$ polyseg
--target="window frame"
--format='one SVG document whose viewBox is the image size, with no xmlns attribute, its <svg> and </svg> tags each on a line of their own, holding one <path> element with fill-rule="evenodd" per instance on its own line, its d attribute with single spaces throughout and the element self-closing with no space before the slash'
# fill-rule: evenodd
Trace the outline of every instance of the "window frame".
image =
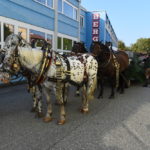
<svg viewBox="0 0 150 150">
<path fill-rule="evenodd" d="M 84 18 L 85 19 L 83 15 L 80 15 L 80 27 L 83 28 L 84 28 L 85 25 L 84 20 L 85 22 Z M 81 19 L 84 21 L 82 23 L 84 24 L 81 24 Z"/>
<path fill-rule="evenodd" d="M 44 3 L 37 1 L 39 0 L 33 0 L 36 2 L 44 6 L 49 8 L 54 9 L 54 0 L 52 0 L 52 4 L 53 2 L 52 7 L 48 5 L 47 1 L 49 0 L 45 0 L 45 4 L 42 4 Z"/>
<path fill-rule="evenodd" d="M 61 13 L 67 17 L 72 19 L 76 21 L 79 21 L 78 14 L 78 8 L 66 0 L 62 0 L 62 11 L 60 11 L 58 10 L 59 13 Z M 73 15 L 72 17 L 68 16 L 64 13 L 64 3 L 65 3 L 72 7 L 73 9 L 73 13 L 72 11 Z M 75 9 L 77 11 L 77 15 L 75 19 Z"/>
</svg>

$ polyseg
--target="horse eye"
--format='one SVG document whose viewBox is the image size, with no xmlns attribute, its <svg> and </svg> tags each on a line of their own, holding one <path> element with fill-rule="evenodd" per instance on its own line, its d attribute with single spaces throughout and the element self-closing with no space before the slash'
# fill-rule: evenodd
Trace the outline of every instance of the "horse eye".
<svg viewBox="0 0 150 150">
<path fill-rule="evenodd" d="M 12 46 L 15 46 L 15 43 L 12 43 Z"/>
</svg>

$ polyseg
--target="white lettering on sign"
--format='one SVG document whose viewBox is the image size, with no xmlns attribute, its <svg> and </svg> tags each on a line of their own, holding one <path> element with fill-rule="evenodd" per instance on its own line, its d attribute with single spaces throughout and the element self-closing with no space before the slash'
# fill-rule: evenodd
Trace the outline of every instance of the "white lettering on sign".
<svg viewBox="0 0 150 150">
<path fill-rule="evenodd" d="M 95 12 L 93 15 L 93 20 L 99 20 L 100 16 L 100 14 L 98 13 L 96 14 Z"/>
<path fill-rule="evenodd" d="M 98 13 L 94 13 L 93 16 L 92 29 L 92 40 L 95 41 L 99 41 L 99 33 L 100 19 L 100 14 Z"/>
<path fill-rule="evenodd" d="M 99 26 L 99 21 L 93 21 L 93 28 L 98 28 Z"/>
<path fill-rule="evenodd" d="M 97 36 L 93 36 L 92 40 L 95 42 L 98 42 L 99 41 L 99 37 Z"/>
<path fill-rule="evenodd" d="M 99 33 L 99 29 L 97 28 L 93 28 L 93 30 L 92 34 L 94 35 L 98 35 Z"/>
</svg>

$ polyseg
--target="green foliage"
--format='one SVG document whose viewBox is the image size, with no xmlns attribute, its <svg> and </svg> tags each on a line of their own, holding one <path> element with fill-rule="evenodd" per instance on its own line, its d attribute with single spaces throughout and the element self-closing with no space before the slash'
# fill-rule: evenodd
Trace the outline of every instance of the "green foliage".
<svg viewBox="0 0 150 150">
<path fill-rule="evenodd" d="M 118 43 L 118 49 L 122 50 L 126 50 L 126 47 L 123 41 L 119 40 Z"/>
<path fill-rule="evenodd" d="M 150 53 L 150 38 L 141 38 L 137 40 L 136 43 L 134 43 L 131 47 L 132 50 L 136 52 L 141 52 Z"/>
<path fill-rule="evenodd" d="M 127 76 L 129 80 L 138 82 L 143 83 L 145 79 L 144 72 L 144 68 L 141 64 L 141 62 L 137 56 L 135 54 L 131 62 L 127 71 Z"/>
</svg>

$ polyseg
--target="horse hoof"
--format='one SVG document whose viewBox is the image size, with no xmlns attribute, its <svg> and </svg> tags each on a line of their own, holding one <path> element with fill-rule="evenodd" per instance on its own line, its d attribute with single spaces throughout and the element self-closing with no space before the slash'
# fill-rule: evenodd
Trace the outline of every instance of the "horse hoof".
<svg viewBox="0 0 150 150">
<path fill-rule="evenodd" d="M 122 92 L 121 90 L 120 94 L 124 94 L 123 90 Z"/>
<path fill-rule="evenodd" d="M 75 96 L 78 97 L 81 95 L 78 93 L 76 93 Z"/>
<path fill-rule="evenodd" d="M 66 121 L 64 120 L 59 120 L 57 124 L 60 125 L 62 125 L 66 123 Z"/>
<path fill-rule="evenodd" d="M 43 120 L 43 122 L 47 123 L 52 121 L 52 118 L 48 117 L 44 117 Z"/>
<path fill-rule="evenodd" d="M 29 111 L 33 113 L 34 112 L 36 112 L 36 108 L 34 107 Z"/>
<path fill-rule="evenodd" d="M 80 108 L 80 112 L 84 114 L 86 114 L 90 111 L 88 110 L 86 110 L 82 108 L 81 110 Z"/>
<path fill-rule="evenodd" d="M 41 112 L 37 112 L 36 117 L 38 118 L 42 118 L 43 117 L 43 113 Z"/>
<path fill-rule="evenodd" d="M 103 99 L 103 96 L 99 96 L 96 98 L 100 99 Z"/>
<path fill-rule="evenodd" d="M 114 96 L 110 96 L 109 99 L 114 99 Z"/>
</svg>

